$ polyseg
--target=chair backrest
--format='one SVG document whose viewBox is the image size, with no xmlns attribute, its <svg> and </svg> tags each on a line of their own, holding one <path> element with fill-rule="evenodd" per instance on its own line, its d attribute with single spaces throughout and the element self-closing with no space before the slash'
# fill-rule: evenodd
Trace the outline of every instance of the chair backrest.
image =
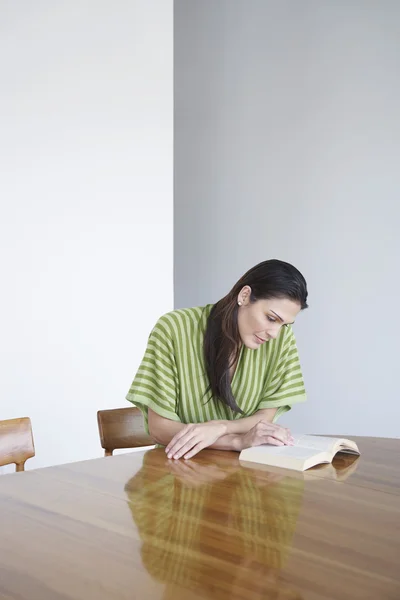
<svg viewBox="0 0 400 600">
<path fill-rule="evenodd" d="M 28 417 L 0 421 L 0 466 L 4 466 L 10 464 L 15 464 L 17 473 L 24 470 L 26 460 L 35 456 L 35 451 L 31 423 Z"/>
<path fill-rule="evenodd" d="M 97 416 L 101 446 L 105 451 L 105 456 L 112 456 L 114 449 L 132 448 L 153 445 L 154 442 L 149 435 L 145 433 L 142 414 L 138 408 L 134 407 L 127 408 L 103 410 L 98 411 Z"/>
</svg>

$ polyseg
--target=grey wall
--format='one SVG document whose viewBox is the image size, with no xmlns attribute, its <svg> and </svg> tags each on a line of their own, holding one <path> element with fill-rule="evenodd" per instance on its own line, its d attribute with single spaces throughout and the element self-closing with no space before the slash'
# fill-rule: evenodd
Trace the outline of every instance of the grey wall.
<svg viewBox="0 0 400 600">
<path fill-rule="evenodd" d="M 271 256 L 290 261 L 303 271 L 309 283 L 311 308 L 300 316 L 295 327 L 309 396 L 308 404 L 294 409 L 284 420 L 292 429 L 315 432 L 386 436 L 400 436 L 400 396 L 397 388 L 400 289 L 399 273 L 400 111 L 400 2 L 387 0 L 360 1 L 175 0 L 175 303 L 178 308 L 218 300 L 248 267 Z"/>
</svg>

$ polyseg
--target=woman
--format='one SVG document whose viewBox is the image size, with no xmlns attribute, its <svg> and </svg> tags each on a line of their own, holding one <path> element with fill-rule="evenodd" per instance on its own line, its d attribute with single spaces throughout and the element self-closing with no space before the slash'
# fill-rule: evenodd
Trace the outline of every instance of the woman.
<svg viewBox="0 0 400 600">
<path fill-rule="evenodd" d="M 237 450 L 266 443 L 277 445 L 291 445 L 292 439 L 289 430 L 276 424 L 276 420 L 294 404 L 306 399 L 295 339 L 291 326 L 299 312 L 307 307 L 307 287 L 305 279 L 294 266 L 278 260 L 269 260 L 261 263 L 248 271 L 235 285 L 228 295 L 214 305 L 174 311 L 160 318 L 150 336 L 143 360 L 126 398 L 143 411 L 146 429 L 157 443 L 165 446 L 168 458 L 190 458 L 206 447 L 224 450 Z"/>
</svg>

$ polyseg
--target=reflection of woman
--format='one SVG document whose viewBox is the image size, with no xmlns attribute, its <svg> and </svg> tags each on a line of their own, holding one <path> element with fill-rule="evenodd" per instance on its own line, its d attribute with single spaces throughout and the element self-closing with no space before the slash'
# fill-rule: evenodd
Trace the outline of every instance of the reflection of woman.
<svg viewBox="0 0 400 600">
<path fill-rule="evenodd" d="M 272 590 L 276 592 L 282 588 L 277 582 L 277 575 L 283 565 L 295 528 L 303 491 L 303 481 L 287 477 L 276 480 L 269 473 L 242 468 L 232 455 L 204 457 L 202 461 L 180 463 L 166 461 L 162 450 L 154 450 L 145 454 L 143 469 L 125 485 L 130 508 L 143 543 L 141 552 L 144 566 L 155 579 L 168 584 L 167 595 L 173 586 L 182 587 L 207 598 L 224 599 L 240 597 L 265 598 Z"/>
<path fill-rule="evenodd" d="M 165 446 L 169 458 L 190 458 L 206 447 L 235 451 L 265 443 L 280 445 L 292 443 L 291 432 L 275 423 L 279 416 L 296 403 L 305 401 L 305 392 L 295 339 L 291 326 L 299 312 L 307 306 L 307 288 L 305 279 L 294 266 L 278 260 L 269 260 L 256 265 L 241 278 L 227 295 L 214 305 L 175 311 L 161 317 L 151 333 L 145 355 L 127 396 L 130 401 L 142 410 L 146 427 L 155 441 Z"/>
</svg>

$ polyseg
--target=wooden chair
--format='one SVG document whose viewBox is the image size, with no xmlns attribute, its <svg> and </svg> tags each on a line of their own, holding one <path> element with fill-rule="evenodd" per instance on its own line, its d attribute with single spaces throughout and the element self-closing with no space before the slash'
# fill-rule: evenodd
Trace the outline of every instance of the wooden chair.
<svg viewBox="0 0 400 600">
<path fill-rule="evenodd" d="M 98 411 L 97 416 L 101 446 L 105 451 L 105 456 L 112 456 L 114 450 L 119 449 L 140 447 L 154 445 L 155 443 L 144 429 L 143 419 L 141 411 L 135 407 L 129 407 L 118 409 L 102 410 Z"/>
<path fill-rule="evenodd" d="M 26 417 L 0 421 L 0 467 L 11 464 L 16 464 L 16 472 L 24 471 L 25 461 L 35 456 L 35 451 L 31 423 L 30 418 Z"/>
</svg>

